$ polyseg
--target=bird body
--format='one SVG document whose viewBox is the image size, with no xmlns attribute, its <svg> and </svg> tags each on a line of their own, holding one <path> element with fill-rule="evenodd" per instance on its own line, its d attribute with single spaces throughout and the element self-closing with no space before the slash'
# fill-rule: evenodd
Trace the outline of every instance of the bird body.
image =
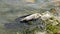
<svg viewBox="0 0 60 34">
<path fill-rule="evenodd" d="M 30 20 L 39 18 L 41 15 L 42 14 L 36 13 L 31 15 L 30 15 L 22 19 L 21 21 L 25 21 L 23 20 L 29 21 Z"/>
</svg>

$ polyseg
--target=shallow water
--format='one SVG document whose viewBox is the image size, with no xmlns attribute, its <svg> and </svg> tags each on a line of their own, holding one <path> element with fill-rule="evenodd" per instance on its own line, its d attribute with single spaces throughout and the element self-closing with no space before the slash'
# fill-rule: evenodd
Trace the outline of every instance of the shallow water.
<svg viewBox="0 0 60 34">
<path fill-rule="evenodd" d="M 47 1 L 49 0 L 44 1 L 46 0 L 39 0 L 35 1 L 32 3 L 33 2 L 27 3 L 30 1 L 26 2 L 25 0 L 0 0 L 0 34 L 18 34 L 15 32 L 20 32 L 20 29 L 18 28 L 17 28 L 19 24 L 20 23 L 16 23 L 15 20 L 17 18 L 21 16 L 30 14 L 38 12 L 41 13 L 51 9 L 52 8 L 56 8 L 56 9 L 58 12 L 59 14 L 60 10 L 58 9 L 60 9 L 60 5 L 58 5 L 56 4 L 56 0 L 53 0 L 55 2 L 51 2 L 53 1 L 51 0 Z M 11 29 L 8 28 L 11 27 L 10 25 L 7 29 L 4 24 L 7 24 L 5 23 L 10 24 L 14 27 Z M 22 27 L 23 28 L 23 27 L 22 23 L 20 27 Z M 26 26 L 27 26 L 29 25 L 23 24 Z M 11 24 L 12 23 L 14 24 Z M 38 25 L 39 25 L 39 24 L 38 23 Z M 15 27 L 16 27 L 16 28 L 15 29 Z M 28 26 L 28 28 L 29 28 L 29 27 Z M 22 29 L 23 30 L 25 29 Z"/>
</svg>

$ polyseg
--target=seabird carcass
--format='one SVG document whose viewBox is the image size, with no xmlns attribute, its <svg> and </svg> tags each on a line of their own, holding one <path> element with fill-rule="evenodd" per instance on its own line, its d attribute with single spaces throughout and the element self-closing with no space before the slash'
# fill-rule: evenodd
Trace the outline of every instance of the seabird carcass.
<svg viewBox="0 0 60 34">
<path fill-rule="evenodd" d="M 21 19 L 21 21 L 28 21 L 37 19 L 42 15 L 40 13 L 37 13 L 33 14 Z"/>
</svg>

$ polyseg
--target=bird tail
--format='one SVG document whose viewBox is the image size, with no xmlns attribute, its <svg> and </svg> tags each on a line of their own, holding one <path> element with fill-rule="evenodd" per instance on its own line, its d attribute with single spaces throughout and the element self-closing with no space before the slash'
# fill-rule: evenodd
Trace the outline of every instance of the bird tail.
<svg viewBox="0 0 60 34">
<path fill-rule="evenodd" d="M 22 19 L 19 21 L 24 21 L 26 19 Z"/>
</svg>

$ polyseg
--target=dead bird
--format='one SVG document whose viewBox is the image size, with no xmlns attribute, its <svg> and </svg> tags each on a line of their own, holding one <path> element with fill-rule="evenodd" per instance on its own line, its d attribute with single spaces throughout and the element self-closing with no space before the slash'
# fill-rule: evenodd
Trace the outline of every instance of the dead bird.
<svg viewBox="0 0 60 34">
<path fill-rule="evenodd" d="M 23 21 L 28 21 L 36 19 L 37 19 L 42 15 L 40 13 L 37 13 L 30 15 L 20 20 Z"/>
</svg>

